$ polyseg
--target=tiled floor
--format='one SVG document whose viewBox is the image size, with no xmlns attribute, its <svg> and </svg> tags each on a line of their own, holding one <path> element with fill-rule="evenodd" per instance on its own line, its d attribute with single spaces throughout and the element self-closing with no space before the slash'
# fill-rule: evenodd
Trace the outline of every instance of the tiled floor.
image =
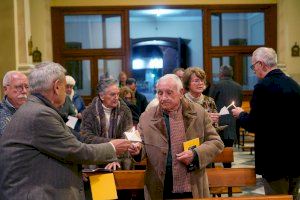
<svg viewBox="0 0 300 200">
<path fill-rule="evenodd" d="M 255 152 L 252 152 L 252 154 L 250 154 L 250 151 L 242 151 L 242 149 L 237 147 L 234 147 L 234 161 L 232 165 L 233 168 L 244 167 L 242 168 L 249 167 L 254 167 L 254 156 Z M 256 181 L 256 186 L 242 188 L 242 193 L 233 194 L 235 195 L 233 196 L 248 195 L 265 195 L 261 176 L 260 175 L 256 175 L 257 180 Z"/>
</svg>

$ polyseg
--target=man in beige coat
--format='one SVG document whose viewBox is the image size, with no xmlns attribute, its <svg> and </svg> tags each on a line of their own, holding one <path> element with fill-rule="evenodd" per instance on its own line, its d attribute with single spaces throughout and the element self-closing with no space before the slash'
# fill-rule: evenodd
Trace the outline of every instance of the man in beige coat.
<svg viewBox="0 0 300 200">
<path fill-rule="evenodd" d="M 31 95 L 26 103 L 21 106 L 13 116 L 0 139 L 0 200 L 11 200 L 26 199 L 30 200 L 37 199 L 70 200 L 84 200 L 84 194 L 81 169 L 81 164 L 92 164 L 108 162 L 112 162 L 117 159 L 117 155 L 125 152 L 130 147 L 130 142 L 124 139 L 112 140 L 108 143 L 98 144 L 86 144 L 79 142 L 66 125 L 62 115 L 56 110 L 64 103 L 66 94 L 65 89 L 66 85 L 65 70 L 62 66 L 56 63 L 46 62 L 38 65 L 29 75 L 29 83 Z"/>
<path fill-rule="evenodd" d="M 142 149 L 142 157 L 147 156 L 147 167 L 145 175 L 145 199 L 154 199 L 194 198 L 209 197 L 209 185 L 205 169 L 207 165 L 213 161 L 214 157 L 220 153 L 224 147 L 222 141 L 217 133 L 207 112 L 200 106 L 187 100 L 183 96 L 183 90 L 182 83 L 176 75 L 172 74 L 168 74 L 159 79 L 157 86 L 157 93 L 159 105 L 152 108 L 142 114 L 138 127 L 145 145 Z M 199 137 L 201 145 L 191 150 L 183 151 L 183 142 L 190 140 Z"/>
</svg>

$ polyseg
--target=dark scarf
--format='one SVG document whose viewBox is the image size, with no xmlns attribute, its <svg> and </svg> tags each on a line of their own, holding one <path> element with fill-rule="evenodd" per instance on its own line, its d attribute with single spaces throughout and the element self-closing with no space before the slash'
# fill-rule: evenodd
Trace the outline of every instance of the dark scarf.
<svg viewBox="0 0 300 200">
<path fill-rule="evenodd" d="M 118 120 L 119 115 L 120 111 L 120 105 L 119 105 L 111 111 L 110 117 L 109 121 L 110 123 L 108 131 L 107 132 L 106 126 L 106 122 L 104 110 L 101 99 L 98 96 L 96 103 L 96 110 L 99 116 L 100 125 L 101 133 L 108 133 L 108 138 L 117 138 L 117 134 L 116 136 L 117 131 L 116 131 Z"/>
<path fill-rule="evenodd" d="M 46 106 L 52 108 L 54 110 L 61 116 L 65 123 L 68 121 L 68 116 L 65 114 L 61 113 L 58 109 L 54 107 L 52 103 L 42 95 L 39 93 L 32 93 L 34 94 L 30 94 L 36 97 L 42 101 Z"/>
</svg>

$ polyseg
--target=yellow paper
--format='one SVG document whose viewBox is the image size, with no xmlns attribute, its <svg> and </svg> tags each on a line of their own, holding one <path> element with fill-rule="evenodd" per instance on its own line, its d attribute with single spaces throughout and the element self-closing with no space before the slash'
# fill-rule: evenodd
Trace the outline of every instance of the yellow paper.
<svg viewBox="0 0 300 200">
<path fill-rule="evenodd" d="M 196 139 L 189 140 L 183 143 L 184 151 L 191 149 L 195 147 L 198 147 L 200 145 L 200 141 L 199 138 L 194 138 Z"/>
<path fill-rule="evenodd" d="M 89 176 L 91 189 L 92 195 L 93 200 L 101 200 L 116 199 L 118 198 L 117 193 L 114 177 L 113 173 L 103 173 L 105 174 L 101 174 Z"/>
</svg>

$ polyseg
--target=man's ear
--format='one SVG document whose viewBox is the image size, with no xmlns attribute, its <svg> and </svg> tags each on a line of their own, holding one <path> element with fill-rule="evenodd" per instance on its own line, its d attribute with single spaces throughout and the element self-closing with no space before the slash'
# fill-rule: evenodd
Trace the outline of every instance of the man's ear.
<svg viewBox="0 0 300 200">
<path fill-rule="evenodd" d="M 5 86 L 3 87 L 4 91 L 4 95 L 7 95 L 8 91 L 7 92 L 8 88 L 7 87 L 9 86 Z"/>
<path fill-rule="evenodd" d="M 182 88 L 180 90 L 181 98 L 184 96 L 185 90 L 186 89 Z"/>
<path fill-rule="evenodd" d="M 59 91 L 59 88 L 60 82 L 57 78 L 56 82 L 55 80 L 53 86 L 53 91 L 55 95 L 58 95 Z"/>
</svg>

